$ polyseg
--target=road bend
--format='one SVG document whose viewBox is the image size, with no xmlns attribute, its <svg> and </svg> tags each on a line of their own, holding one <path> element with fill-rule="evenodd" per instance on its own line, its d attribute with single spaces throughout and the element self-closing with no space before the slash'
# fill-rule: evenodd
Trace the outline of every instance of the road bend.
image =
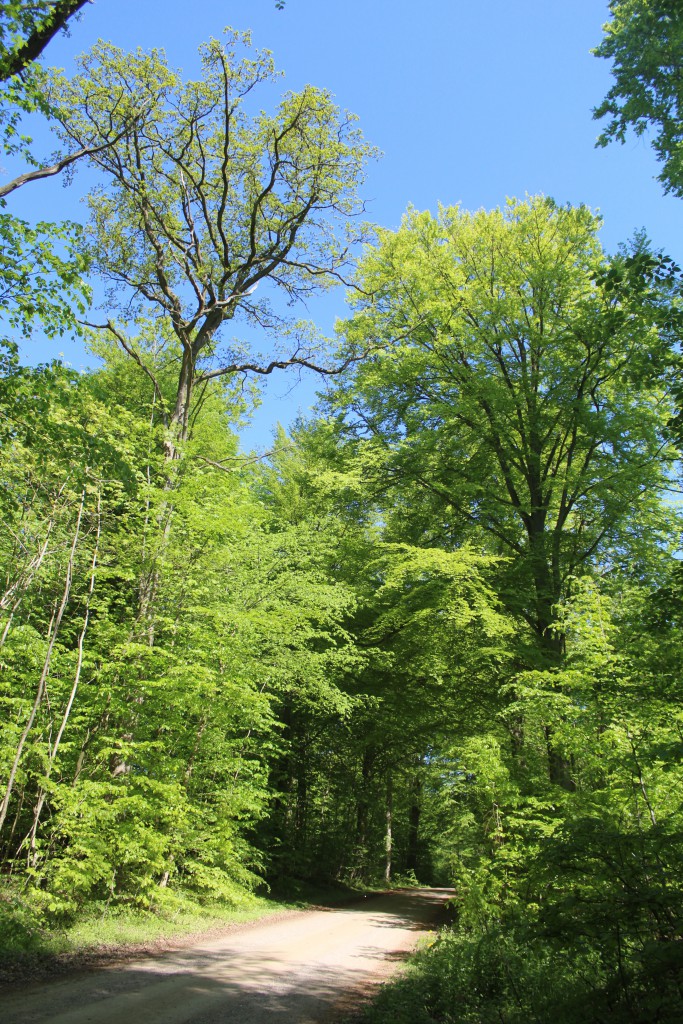
<svg viewBox="0 0 683 1024">
<path fill-rule="evenodd" d="M 424 934 L 434 928 L 453 890 L 427 888 L 395 891 L 359 901 L 343 908 L 310 910 L 240 928 L 185 948 L 74 975 L 50 983 L 16 988 L 0 995 L 0 1021 L 4 1024 L 234 1024 L 317 1024 L 332 1022 L 352 1009 L 379 982 L 386 979 Z"/>
</svg>

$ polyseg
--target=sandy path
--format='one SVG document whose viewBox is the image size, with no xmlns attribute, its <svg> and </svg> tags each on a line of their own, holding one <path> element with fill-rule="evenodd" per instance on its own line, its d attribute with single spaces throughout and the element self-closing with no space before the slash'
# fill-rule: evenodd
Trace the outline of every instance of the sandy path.
<svg viewBox="0 0 683 1024">
<path fill-rule="evenodd" d="M 39 986 L 31 986 L 0 997 L 0 1021 L 4 1024 L 223 1024 L 308 1024 L 332 1020 L 353 1004 L 353 995 L 386 976 L 433 923 L 452 890 L 419 889 L 386 894 L 342 909 L 305 911 L 275 922 L 266 921 L 190 947 Z"/>
</svg>

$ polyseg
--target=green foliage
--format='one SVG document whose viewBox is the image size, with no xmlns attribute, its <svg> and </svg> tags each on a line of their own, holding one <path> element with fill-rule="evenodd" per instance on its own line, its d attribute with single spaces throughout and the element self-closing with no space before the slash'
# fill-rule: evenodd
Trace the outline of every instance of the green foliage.
<svg viewBox="0 0 683 1024">
<path fill-rule="evenodd" d="M 275 514 L 259 497 L 250 472 L 221 472 L 215 465 L 235 459 L 225 392 L 215 388 L 202 397 L 201 413 L 169 491 L 161 425 L 156 425 L 154 389 L 129 386 L 130 364 L 117 357 L 100 371 L 82 377 L 57 365 L 31 370 L 18 368 L 5 379 L 2 395 L 6 437 L 0 469 L 6 530 L 0 550 L 6 587 L 2 600 L 1 693 L 6 723 L 0 749 L 5 801 L 4 858 L 30 880 L 32 906 L 41 906 L 46 921 L 68 921 L 94 904 L 152 906 L 168 886 L 224 900 L 239 899 L 263 871 L 263 856 L 247 838 L 272 796 L 271 764 L 289 747 L 279 719 L 282 706 L 295 701 L 305 714 L 322 720 L 346 715 L 349 701 L 334 681 L 353 662 L 352 641 L 342 624 L 352 599 L 348 590 L 327 582 L 324 571 L 332 544 L 332 522 L 326 530 Z"/>
<path fill-rule="evenodd" d="M 549 625 L 568 578 L 609 545 L 619 548 L 636 537 L 656 539 L 652 531 L 673 450 L 663 444 L 668 402 L 662 369 L 674 340 L 661 321 L 656 282 L 645 280 L 641 288 L 613 287 L 610 266 L 597 243 L 598 222 L 586 208 L 563 208 L 540 196 L 489 213 L 442 209 L 438 219 L 410 210 L 399 232 L 381 232 L 379 245 L 368 252 L 360 268 L 357 312 L 342 328 L 344 353 L 365 347 L 372 338 L 382 346 L 375 356 L 358 364 L 336 391 L 332 404 L 341 418 L 340 432 L 376 490 L 391 488 L 389 527 L 401 538 L 418 535 L 446 548 L 460 546 L 467 537 L 507 557 L 500 574 L 499 593 L 511 611 L 524 617 L 549 649 Z"/>
<path fill-rule="evenodd" d="M 42 223 L 31 225 L 5 211 L 6 201 L 0 198 L 0 371 L 10 371 L 16 363 L 17 337 L 28 338 L 37 327 L 50 338 L 79 330 L 76 317 L 83 314 L 90 298 L 90 289 L 84 278 L 88 268 L 88 259 L 83 250 L 82 236 L 78 225 Z M 39 0 L 29 3 L 12 1 L 0 4 L 0 144 L 7 155 L 36 166 L 40 163 L 31 152 L 31 139 L 19 133 L 22 115 L 39 113 L 49 117 L 51 112 L 45 92 L 45 71 L 35 62 L 52 37 L 84 5 L 84 0 Z"/>
<path fill-rule="evenodd" d="M 609 122 L 597 141 L 603 147 L 613 140 L 624 142 L 628 131 L 633 130 L 637 136 L 650 135 L 653 148 L 663 165 L 659 178 L 668 192 L 683 196 L 683 93 L 678 69 L 683 58 L 683 13 L 677 0 L 611 0 L 609 7 L 612 18 L 604 27 L 605 37 L 594 53 L 613 62 L 614 83 L 603 101 L 594 111 L 595 118 L 610 117 Z"/>
<path fill-rule="evenodd" d="M 0 332 L 0 343 L 9 344 L 19 336 L 29 338 L 37 323 L 49 338 L 77 329 L 76 316 L 84 313 L 90 296 L 90 289 L 82 279 L 89 263 L 81 248 L 82 236 L 77 225 L 67 223 L 60 225 L 40 223 L 33 227 L 9 214 L 0 212 Z M 61 242 L 64 250 L 60 253 L 57 247 Z"/>
<path fill-rule="evenodd" d="M 550 687 L 538 674 L 514 681 L 518 700 L 501 714 L 523 723 L 524 749 L 517 752 L 501 742 L 503 735 L 474 736 L 432 766 L 440 785 L 432 785 L 430 815 L 441 833 L 442 851 L 450 850 L 449 875 L 454 882 L 457 924 L 420 955 L 402 981 L 387 989 L 366 1019 L 373 1021 L 500 1021 L 511 1024 L 528 1020 L 674 1022 L 680 1015 L 683 962 L 680 955 L 683 894 L 680 852 L 682 791 L 680 709 L 664 697 L 669 685 L 646 674 L 658 665 L 655 645 L 647 652 L 634 646 L 634 636 L 662 598 L 648 599 L 639 588 L 621 582 L 612 595 L 589 578 L 574 582 L 574 596 L 561 612 L 568 648 L 563 687 Z M 550 723 L 575 768 L 579 789 L 561 796 L 549 789 L 542 770 L 543 723 Z"/>
<path fill-rule="evenodd" d="M 240 455 L 234 429 L 249 407 L 243 375 L 311 363 L 310 330 L 277 317 L 256 285 L 269 282 L 293 301 L 345 275 L 355 228 L 363 166 L 373 152 L 327 91 L 287 93 L 271 115 L 251 107 L 251 91 L 277 78 L 270 53 L 249 54 L 247 35 L 203 46 L 201 80 L 185 83 L 160 52 L 126 54 L 103 42 L 84 58 L 74 81 L 40 74 L 29 55 L 78 4 L 0 5 L 0 77 L 15 108 L 4 107 L 7 147 L 31 159 L 16 114 L 37 108 L 56 116 L 71 155 L 84 146 L 104 178 L 88 199 L 92 219 L 85 232 L 0 217 L 3 372 L 0 381 L 0 854 L 0 933 L 11 948 L 31 948 L 45 931 L 104 916 L 112 922 L 207 903 L 240 905 L 264 877 L 294 889 L 308 881 L 453 884 L 456 921 L 370 1014 L 393 1022 L 672 1021 L 680 1019 L 682 880 L 681 574 L 670 557 L 678 542 L 678 513 L 664 497 L 676 462 L 672 436 L 680 328 L 680 269 L 640 237 L 611 259 L 601 251 L 591 211 L 536 197 L 487 213 L 442 208 L 437 217 L 410 210 L 398 232 L 380 231 L 360 263 L 352 316 L 340 327 L 341 357 L 350 367 L 326 399 L 326 418 L 278 435 L 268 460 Z M 82 276 L 91 266 L 111 285 L 106 324 L 90 328 L 101 368 L 81 376 L 56 363 L 29 369 L 18 364 L 15 339 L 39 326 L 51 337 L 73 328 L 88 299 Z M 616 2 L 603 54 L 625 60 L 635 17 L 673 46 L 677 13 L 664 17 L 657 3 Z M 262 366 L 222 333 L 236 315 L 295 338 L 291 354 Z M 615 117 L 605 137 L 657 120 L 618 79 L 603 111 Z M 675 138 L 669 122 L 660 150 L 674 191 Z M 23 53 L 27 61 L 21 82 L 3 73 Z M 667 72 L 644 99 L 673 88 Z"/>
<path fill-rule="evenodd" d="M 45 93 L 45 74 L 37 61 L 47 45 L 58 31 L 66 28 L 69 21 L 84 5 L 87 0 L 6 0 L 0 4 L 0 128 L 3 150 L 9 155 L 19 156 L 30 164 L 37 165 L 38 161 L 31 155 L 31 138 L 19 134 L 22 115 L 37 113 L 50 116 L 51 108 Z"/>
<path fill-rule="evenodd" d="M 113 315 L 103 327 L 152 376 L 147 356 L 127 334 L 131 316 L 159 319 L 176 341 L 176 391 L 166 413 L 172 430 L 169 445 L 188 438 L 193 389 L 207 381 L 241 371 L 268 373 L 277 366 L 312 365 L 313 354 L 304 337 L 306 331 L 295 328 L 294 353 L 264 367 L 222 336 L 224 325 L 235 317 L 275 330 L 281 342 L 285 318 L 273 310 L 265 288 L 256 295 L 257 287 L 271 284 L 293 302 L 339 281 L 348 267 L 350 246 L 364 237 L 359 192 L 366 162 L 375 151 L 363 141 L 354 116 L 337 108 L 328 92 L 308 86 L 299 93 L 286 93 L 272 115 L 252 107 L 252 94 L 279 78 L 269 51 L 250 53 L 250 35 L 227 31 L 225 42 L 213 39 L 201 47 L 202 79 L 185 83 L 160 51 L 125 53 L 108 43 L 100 43 L 80 60 L 81 73 L 69 81 L 54 74 L 50 89 L 65 145 L 89 151 L 89 159 L 105 176 L 87 198 L 91 216 L 87 249 L 94 270 L 111 286 L 109 305 L 122 315 L 118 324 Z"/>
</svg>

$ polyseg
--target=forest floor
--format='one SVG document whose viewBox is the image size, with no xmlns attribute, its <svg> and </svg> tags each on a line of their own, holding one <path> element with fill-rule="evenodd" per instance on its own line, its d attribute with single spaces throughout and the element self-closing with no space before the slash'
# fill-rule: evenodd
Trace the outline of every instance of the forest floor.
<svg viewBox="0 0 683 1024">
<path fill-rule="evenodd" d="M 143 949 L 127 948 L 97 962 L 86 955 L 80 969 L 50 982 L 14 984 L 0 995 L 0 1018 L 4 1024 L 138 1024 L 226 1024 L 233 1021 L 240 1024 L 309 1024 L 338 1020 L 357 1010 L 415 946 L 419 937 L 441 923 L 451 889 L 410 889 L 375 895 L 341 907 L 289 911 L 256 921 L 176 941 L 150 944 Z"/>
</svg>

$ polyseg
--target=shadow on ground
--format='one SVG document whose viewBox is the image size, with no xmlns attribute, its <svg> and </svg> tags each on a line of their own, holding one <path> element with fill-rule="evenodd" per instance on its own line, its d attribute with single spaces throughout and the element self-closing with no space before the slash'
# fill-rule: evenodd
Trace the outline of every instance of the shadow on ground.
<svg viewBox="0 0 683 1024">
<path fill-rule="evenodd" d="M 34 985 L 0 997 L 0 1018 L 4 1024 L 85 1024 L 175 1024 L 303 1024 L 334 1019 L 342 1008 L 347 1011 L 350 993 L 363 991 L 373 978 L 383 977 L 405 956 L 419 932 L 433 927 L 451 893 L 450 889 L 395 891 L 333 911 L 314 910 L 286 916 L 285 920 L 232 931 L 227 937 L 96 971 L 90 971 L 46 985 Z"/>
</svg>

